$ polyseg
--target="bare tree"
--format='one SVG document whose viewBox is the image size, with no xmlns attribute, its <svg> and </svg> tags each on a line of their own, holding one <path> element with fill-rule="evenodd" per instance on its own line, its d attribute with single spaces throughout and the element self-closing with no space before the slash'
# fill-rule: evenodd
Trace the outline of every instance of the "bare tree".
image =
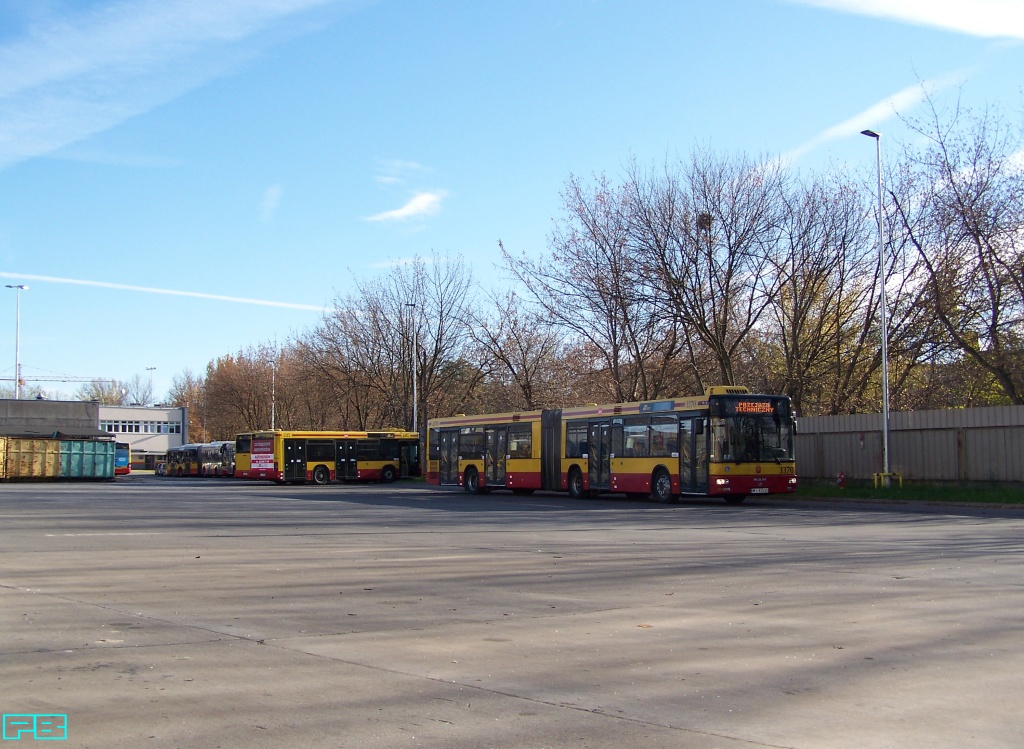
<svg viewBox="0 0 1024 749">
<path fill-rule="evenodd" d="M 638 252 L 643 254 L 645 268 L 659 280 L 658 293 L 646 300 L 650 307 L 662 307 L 679 324 L 695 373 L 702 381 L 705 376 L 699 358 L 705 348 L 716 364 L 715 380 L 724 384 L 736 384 L 736 358 L 745 341 L 758 324 L 776 293 L 780 277 L 771 270 L 778 267 L 779 237 L 784 215 L 786 174 L 776 162 L 756 164 L 745 157 L 719 158 L 704 150 L 694 150 L 688 161 L 645 176 L 635 167 L 629 183 L 633 188 L 632 240 Z"/>
<path fill-rule="evenodd" d="M 561 340 L 548 315 L 525 309 L 515 291 L 508 291 L 502 295 L 492 293 L 485 296 L 476 311 L 471 314 L 469 330 L 472 341 L 486 353 L 491 366 L 486 370 L 490 381 L 501 385 L 509 392 L 505 402 L 498 410 L 530 410 L 559 404 L 561 396 L 553 391 L 551 385 L 558 375 L 558 354 L 561 348 Z"/>
<path fill-rule="evenodd" d="M 302 356 L 307 365 L 315 369 L 345 403 L 344 409 L 363 427 L 408 427 L 412 425 L 413 355 L 416 359 L 418 412 L 423 423 L 432 414 L 448 412 L 450 403 L 465 403 L 480 380 L 479 367 L 471 361 L 474 352 L 467 346 L 466 320 L 473 285 L 470 273 L 462 258 L 446 259 L 434 256 L 429 263 L 420 259 L 394 268 L 388 276 L 360 284 L 356 294 L 336 300 L 335 307 L 303 341 Z"/>
<path fill-rule="evenodd" d="M 835 413 L 858 409 L 870 385 L 870 377 L 880 363 L 876 356 L 879 347 L 872 322 L 877 296 L 877 235 L 870 225 L 870 211 L 861 191 L 832 177 L 795 185 L 785 195 L 785 211 L 780 238 L 780 252 L 773 256 L 771 272 L 776 276 L 776 292 L 760 327 L 782 371 L 762 388 L 790 394 L 799 413 Z"/>
<path fill-rule="evenodd" d="M 565 214 L 550 237 L 550 254 L 534 260 L 524 256 L 514 257 L 500 245 L 507 267 L 554 324 L 566 331 L 569 345 L 586 345 L 600 359 L 609 383 L 608 397 L 621 401 L 655 398 L 665 393 L 667 373 L 678 350 L 675 322 L 650 303 L 651 294 L 642 263 L 630 242 L 631 205 L 629 188 L 614 186 L 603 176 L 589 186 L 572 176 L 562 194 Z"/>
<path fill-rule="evenodd" d="M 128 384 L 117 380 L 93 380 L 77 388 L 76 396 L 78 400 L 89 401 L 96 401 L 105 405 L 126 405 L 127 401 Z"/>
<path fill-rule="evenodd" d="M 125 389 L 124 402 L 128 404 L 144 406 L 152 402 L 153 398 L 153 390 L 151 382 L 148 377 L 145 378 L 136 373 L 131 379 L 121 385 Z"/>
<path fill-rule="evenodd" d="M 907 165 L 915 179 L 916 191 L 910 196 L 889 191 L 909 242 L 916 248 L 924 265 L 932 310 L 955 346 L 989 374 L 1011 403 L 1024 404 L 1024 187 L 1024 176 L 1017 161 L 1022 141 L 1022 126 L 1010 124 L 992 108 L 975 113 L 956 105 L 948 115 L 940 111 L 931 97 L 927 118 L 907 122 L 926 142 L 926 147 L 906 149 Z"/>
<path fill-rule="evenodd" d="M 217 424 L 219 432 L 224 425 L 235 424 L 246 430 L 269 429 L 272 424 L 271 412 L 275 402 L 274 381 L 278 352 L 274 347 L 266 344 L 241 350 L 237 354 L 221 357 L 208 364 L 205 384 L 206 406 L 212 424 Z"/>
<path fill-rule="evenodd" d="M 193 374 L 187 367 L 181 374 L 172 378 L 172 386 L 167 395 L 166 401 L 173 406 L 184 407 L 188 408 L 188 439 L 193 442 L 208 442 L 209 438 L 206 429 L 206 397 L 205 380 Z"/>
</svg>

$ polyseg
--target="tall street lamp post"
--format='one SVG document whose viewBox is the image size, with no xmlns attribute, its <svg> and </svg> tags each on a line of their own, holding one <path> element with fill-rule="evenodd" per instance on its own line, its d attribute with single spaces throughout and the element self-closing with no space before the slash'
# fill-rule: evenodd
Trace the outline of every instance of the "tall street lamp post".
<svg viewBox="0 0 1024 749">
<path fill-rule="evenodd" d="M 418 346 L 417 335 L 417 328 L 415 318 L 416 303 L 406 303 L 405 306 L 411 308 L 413 312 L 413 337 L 412 360 L 412 378 L 413 414 L 413 431 L 418 434 L 418 412 L 417 381 L 418 377 L 417 366 L 417 350 Z"/>
<path fill-rule="evenodd" d="M 882 392 L 882 417 L 883 421 L 882 434 L 883 471 L 882 482 L 887 488 L 890 484 L 889 443 L 889 400 L 888 357 L 887 353 L 888 335 L 885 262 L 884 257 L 884 235 L 881 160 L 881 134 L 871 130 L 865 130 L 860 133 L 874 139 L 876 143 L 877 201 L 879 272 L 880 291 L 879 295 L 881 336 Z"/>
<path fill-rule="evenodd" d="M 153 371 L 157 368 L 154 366 L 149 366 L 145 368 L 149 373 L 149 400 L 153 402 Z M 147 403 L 142 405 L 148 405 Z"/>
<path fill-rule="evenodd" d="M 5 287 L 16 291 L 16 339 L 15 362 L 15 400 L 20 399 L 21 374 L 20 363 L 20 294 L 22 290 L 27 290 L 29 286 L 22 284 L 16 285 L 5 285 Z"/>
</svg>

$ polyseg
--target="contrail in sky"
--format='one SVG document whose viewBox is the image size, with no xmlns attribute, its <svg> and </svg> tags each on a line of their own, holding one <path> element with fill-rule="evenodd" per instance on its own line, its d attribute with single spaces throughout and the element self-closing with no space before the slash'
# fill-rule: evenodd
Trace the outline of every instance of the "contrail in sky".
<svg viewBox="0 0 1024 749">
<path fill-rule="evenodd" d="M 164 295 L 180 296 L 235 303 L 258 305 L 290 309 L 323 312 L 330 311 L 326 307 L 315 305 L 273 301 L 196 292 L 137 286 L 107 282 L 63 278 L 37 275 L 0 272 L 0 277 L 21 280 L 77 285 Z"/>
</svg>

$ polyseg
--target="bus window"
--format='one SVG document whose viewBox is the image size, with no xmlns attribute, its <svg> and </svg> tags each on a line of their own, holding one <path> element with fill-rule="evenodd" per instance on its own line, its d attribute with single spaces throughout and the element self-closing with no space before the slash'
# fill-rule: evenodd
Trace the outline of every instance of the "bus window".
<svg viewBox="0 0 1024 749">
<path fill-rule="evenodd" d="M 646 457 L 650 456 L 648 437 L 650 418 L 645 416 L 639 417 L 630 417 L 622 419 L 623 424 L 624 450 L 623 457 Z"/>
<path fill-rule="evenodd" d="M 483 459 L 484 449 L 484 434 L 483 427 L 466 427 L 461 429 L 459 444 L 459 456 L 465 460 L 478 460 Z"/>
<path fill-rule="evenodd" d="M 528 458 L 532 457 L 532 428 L 530 424 L 509 425 L 508 432 L 508 453 L 511 458 Z"/>
<path fill-rule="evenodd" d="M 428 459 L 432 461 L 440 460 L 441 456 L 441 450 L 440 429 L 430 429 L 428 441 L 429 447 L 429 452 Z"/>
<path fill-rule="evenodd" d="M 650 456 L 655 457 L 671 457 L 678 454 L 678 418 L 673 416 L 654 416 L 652 420 L 650 431 Z"/>
<path fill-rule="evenodd" d="M 588 437 L 588 427 L 586 421 L 577 421 L 575 422 L 569 422 L 566 426 L 566 442 L 565 457 L 570 458 L 578 458 L 583 456 L 586 452 L 586 445 Z"/>
<path fill-rule="evenodd" d="M 333 439 L 324 440 L 310 439 L 307 441 L 306 462 L 334 462 L 336 458 L 336 452 L 335 443 Z"/>
<path fill-rule="evenodd" d="M 378 439 L 367 439 L 358 441 L 357 450 L 357 457 L 360 461 L 364 460 L 369 461 L 381 459 L 381 441 Z"/>
</svg>

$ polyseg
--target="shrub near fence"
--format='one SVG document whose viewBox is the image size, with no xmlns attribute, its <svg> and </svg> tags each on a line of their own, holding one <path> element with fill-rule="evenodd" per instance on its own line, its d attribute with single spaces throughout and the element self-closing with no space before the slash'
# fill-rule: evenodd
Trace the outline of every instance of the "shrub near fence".
<svg viewBox="0 0 1024 749">
<path fill-rule="evenodd" d="M 966 482 L 1024 483 L 1024 406 L 997 407 L 890 413 L 889 454 L 890 470 L 903 475 L 904 480 Z M 797 471 L 800 478 L 834 480 L 842 471 L 848 480 L 871 480 L 873 474 L 882 470 L 882 414 L 805 417 L 800 419 L 795 445 Z"/>
</svg>

